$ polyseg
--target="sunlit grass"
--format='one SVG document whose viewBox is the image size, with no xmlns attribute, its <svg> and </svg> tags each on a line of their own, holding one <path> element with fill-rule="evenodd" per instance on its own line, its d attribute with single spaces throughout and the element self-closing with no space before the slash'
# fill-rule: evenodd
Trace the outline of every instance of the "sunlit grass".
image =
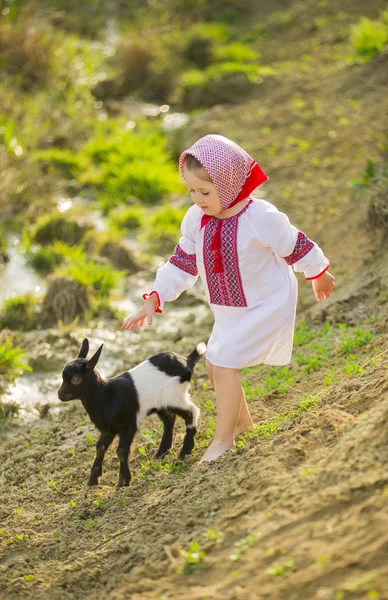
<svg viewBox="0 0 388 600">
<path fill-rule="evenodd" d="M 6 337 L 0 344 L 0 377 L 10 380 L 11 379 L 22 371 L 31 371 L 31 368 L 22 360 L 26 355 L 26 351 L 20 346 L 14 343 L 11 337 Z"/>
<path fill-rule="evenodd" d="M 30 293 L 25 293 L 27 294 L 5 299 L 0 309 L 0 328 L 6 328 L 14 330 L 27 330 L 32 329 L 36 326 L 37 318 L 36 307 L 37 303 L 35 297 Z"/>
</svg>

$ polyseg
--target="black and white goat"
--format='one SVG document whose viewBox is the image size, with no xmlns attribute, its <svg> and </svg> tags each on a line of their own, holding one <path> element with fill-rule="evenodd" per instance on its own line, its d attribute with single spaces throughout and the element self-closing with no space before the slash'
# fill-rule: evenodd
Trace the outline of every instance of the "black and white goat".
<svg viewBox="0 0 388 600">
<path fill-rule="evenodd" d="M 62 374 L 63 381 L 57 395 L 62 402 L 80 399 L 90 418 L 101 434 L 96 446 L 96 457 L 90 473 L 89 485 L 97 485 L 102 472 L 102 465 L 105 453 L 115 437 L 119 435 L 119 444 L 117 450 L 120 466 L 118 487 L 128 486 L 131 478 L 128 462 L 130 447 L 140 421 L 149 414 L 156 413 L 164 424 L 163 437 L 155 457 L 161 457 L 171 448 L 174 424 L 177 415 L 185 420 L 186 432 L 179 458 L 191 453 L 193 447 L 200 410 L 191 402 L 188 389 L 194 367 L 201 355 L 205 353 L 206 345 L 202 342 L 185 358 L 171 352 L 162 352 L 151 357 L 130 370 L 106 381 L 101 377 L 95 368 L 101 353 L 103 344 L 89 360 L 86 359 L 89 348 L 89 341 L 85 338 L 77 358 L 66 364 Z"/>
</svg>

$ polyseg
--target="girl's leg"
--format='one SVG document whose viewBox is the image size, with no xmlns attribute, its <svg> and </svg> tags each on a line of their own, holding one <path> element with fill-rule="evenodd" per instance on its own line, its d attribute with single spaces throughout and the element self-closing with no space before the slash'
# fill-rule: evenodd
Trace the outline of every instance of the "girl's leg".
<svg viewBox="0 0 388 600">
<path fill-rule="evenodd" d="M 247 405 L 243 389 L 241 387 L 241 395 L 240 410 L 234 433 L 234 437 L 236 437 L 242 433 L 248 430 L 253 428 L 254 424 Z M 214 389 L 215 389 L 213 370 L 213 366 L 208 360 L 206 362 L 208 373 L 210 379 Z"/>
<path fill-rule="evenodd" d="M 226 451 L 234 447 L 234 433 L 240 412 L 242 389 L 237 370 L 221 367 L 217 367 L 213 365 L 212 369 L 216 394 L 217 406 L 217 417 L 216 428 L 213 441 L 202 458 L 200 462 L 211 461 L 215 459 Z"/>
</svg>

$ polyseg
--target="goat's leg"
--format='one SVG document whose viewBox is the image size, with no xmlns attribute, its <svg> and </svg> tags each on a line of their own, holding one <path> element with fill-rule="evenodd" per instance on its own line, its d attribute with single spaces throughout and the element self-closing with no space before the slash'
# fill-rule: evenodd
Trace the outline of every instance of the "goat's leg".
<svg viewBox="0 0 388 600">
<path fill-rule="evenodd" d="M 194 405 L 192 410 L 189 406 L 187 410 L 182 409 L 174 408 L 174 412 L 185 420 L 186 428 L 186 433 L 181 450 L 179 454 L 179 458 L 183 458 L 187 455 L 191 453 L 194 446 L 194 440 L 197 430 L 197 422 L 199 413 L 199 409 Z"/>
<path fill-rule="evenodd" d="M 98 479 L 102 473 L 102 466 L 105 454 L 106 451 L 114 439 L 115 435 L 108 432 L 102 432 L 98 441 L 96 445 L 96 457 L 92 467 L 90 477 L 88 483 L 89 486 L 98 485 Z"/>
<path fill-rule="evenodd" d="M 129 486 L 131 475 L 128 464 L 128 460 L 130 448 L 132 442 L 137 429 L 136 424 L 132 424 L 129 429 L 119 431 L 119 444 L 117 450 L 118 457 L 120 462 L 119 481 L 117 487 Z"/>
<path fill-rule="evenodd" d="M 158 410 L 156 411 L 164 426 L 162 439 L 158 450 L 155 456 L 157 458 L 164 456 L 172 446 L 173 430 L 175 422 L 176 416 L 175 414 L 167 410 Z"/>
</svg>

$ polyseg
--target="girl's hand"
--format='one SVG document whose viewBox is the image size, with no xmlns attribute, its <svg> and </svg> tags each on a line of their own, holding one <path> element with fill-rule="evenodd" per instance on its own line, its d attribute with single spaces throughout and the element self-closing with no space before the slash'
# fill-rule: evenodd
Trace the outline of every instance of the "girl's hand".
<svg viewBox="0 0 388 600">
<path fill-rule="evenodd" d="M 123 321 L 122 329 L 127 330 L 125 329 L 133 330 L 138 322 L 141 328 L 146 318 L 148 325 L 152 324 L 153 320 L 153 315 L 158 304 L 158 299 L 156 295 L 152 293 L 148 298 L 140 310 L 134 315 L 130 315 Z"/>
<path fill-rule="evenodd" d="M 334 290 L 335 285 L 334 280 L 335 282 L 335 277 L 331 275 L 327 270 L 323 275 L 312 281 L 312 285 L 317 301 L 319 301 L 324 298 L 328 298 Z"/>
</svg>

